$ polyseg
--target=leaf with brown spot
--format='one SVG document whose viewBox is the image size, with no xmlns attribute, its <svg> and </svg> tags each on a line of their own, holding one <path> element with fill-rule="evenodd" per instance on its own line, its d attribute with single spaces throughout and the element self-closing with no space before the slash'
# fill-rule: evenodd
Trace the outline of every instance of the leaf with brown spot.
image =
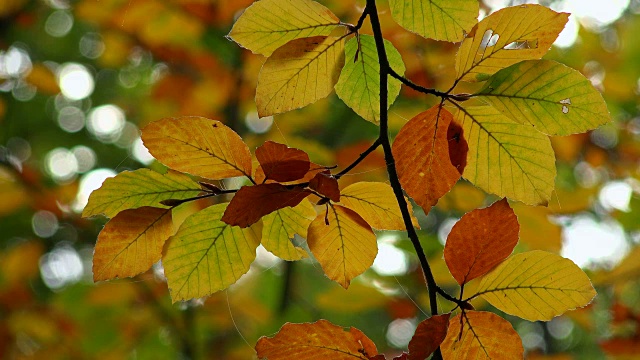
<svg viewBox="0 0 640 360">
<path fill-rule="evenodd" d="M 308 154 L 304 151 L 271 141 L 267 141 L 261 146 L 256 149 L 255 154 L 259 162 L 266 179 L 270 179 L 280 182 L 288 182 L 298 180 L 305 176 L 310 168 L 310 163 Z"/>
<path fill-rule="evenodd" d="M 338 183 L 336 178 L 332 176 L 328 172 L 317 173 L 314 177 L 309 183 L 309 187 L 317 192 L 322 195 L 325 196 L 335 202 L 340 202 L 340 192 Z"/>
<path fill-rule="evenodd" d="M 457 169 L 460 174 L 463 174 L 467 159 L 467 154 L 469 149 L 468 144 L 463 135 L 463 130 L 461 126 L 454 121 L 452 121 L 449 125 L 447 136 L 449 147 L 449 155 L 451 163 Z"/>
<path fill-rule="evenodd" d="M 519 224 L 516 216 L 505 198 L 486 208 L 474 210 L 464 215 L 453 227 L 447 239 L 444 251 L 444 258 L 451 273 L 460 285 L 464 284 L 490 271 L 510 255 L 518 241 Z"/>
<path fill-rule="evenodd" d="M 423 321 L 418 325 L 412 338 L 408 346 L 409 351 L 408 360 L 423 360 L 433 353 L 445 339 L 449 325 L 449 314 L 444 314 L 440 315 L 435 315 Z"/>
</svg>

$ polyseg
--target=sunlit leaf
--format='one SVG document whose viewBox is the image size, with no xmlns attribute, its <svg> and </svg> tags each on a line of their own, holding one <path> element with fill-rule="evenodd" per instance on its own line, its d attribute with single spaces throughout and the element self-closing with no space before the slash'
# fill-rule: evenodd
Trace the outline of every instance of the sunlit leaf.
<svg viewBox="0 0 640 360">
<path fill-rule="evenodd" d="M 378 124 L 380 119 L 380 68 L 375 41 L 372 35 L 360 35 L 349 40 L 345 47 L 345 64 L 335 87 L 336 93 L 349 107 L 366 120 Z M 399 74 L 404 76 L 405 66 L 400 55 L 391 42 L 385 40 L 384 45 L 391 68 Z M 393 77 L 388 79 L 388 98 L 387 109 L 391 106 L 401 91 L 401 82 Z"/>
<path fill-rule="evenodd" d="M 490 360 L 507 360 L 524 359 L 524 350 L 521 339 L 509 322 L 495 314 L 487 312 L 467 311 L 451 319 L 447 336 L 441 346 L 443 358 L 447 360 L 485 359 Z"/>
<path fill-rule="evenodd" d="M 447 136 L 449 126 L 453 119 L 450 112 L 439 106 L 435 106 L 430 109 L 417 115 L 404 125 L 394 140 L 392 149 L 396 164 L 399 179 L 405 191 L 427 212 L 437 203 L 438 199 L 450 190 L 460 177 L 460 172 L 451 162 L 449 151 L 449 142 Z"/>
<path fill-rule="evenodd" d="M 482 100 L 486 101 L 505 115 L 518 122 L 533 125 L 537 130 L 550 135 L 567 135 L 584 132 L 595 128 L 610 121 L 610 116 L 601 94 L 592 86 L 590 81 L 577 71 L 557 62 L 546 60 L 532 60 L 521 62 L 499 71 L 490 78 L 479 93 Z"/>
<path fill-rule="evenodd" d="M 248 148 L 239 135 L 219 121 L 200 117 L 182 117 L 178 118 L 166 118 L 147 125 L 142 131 L 142 139 L 151 154 L 162 163 L 176 170 L 211 179 L 220 179 L 238 176 L 250 176 L 252 172 L 251 154 Z"/>
<path fill-rule="evenodd" d="M 454 277 L 460 285 L 464 284 L 488 272 L 509 256 L 518 242 L 519 225 L 515 214 L 505 198 L 484 209 L 478 209 L 464 215 L 453 227 L 447 238 L 444 250 L 444 257 L 448 267 Z"/>
<path fill-rule="evenodd" d="M 373 228 L 381 230 L 406 230 L 400 209 L 392 189 L 388 184 L 377 182 L 359 182 L 348 186 L 342 190 L 341 197 L 341 201 L 344 206 L 353 210 L 361 216 Z M 409 211 L 413 215 L 412 206 L 408 201 Z M 412 215 L 412 220 L 417 227 L 417 221 Z"/>
<path fill-rule="evenodd" d="M 574 262 L 555 254 L 536 250 L 514 255 L 483 277 L 476 291 L 485 299 L 495 307 L 509 314 L 517 316 L 530 321 L 542 320 L 547 321 L 571 309 L 585 306 L 591 302 L 596 293 L 587 275 Z"/>
<path fill-rule="evenodd" d="M 306 239 L 308 227 L 316 216 L 316 211 L 309 201 L 304 200 L 294 207 L 287 207 L 277 210 L 270 214 L 263 217 L 263 223 L 262 244 L 266 249 L 282 259 L 290 261 L 299 260 L 307 257 L 306 251 L 299 247 L 294 246 L 291 240 L 296 234 Z"/>
<path fill-rule="evenodd" d="M 341 327 L 333 324 L 326 320 L 320 320 L 314 323 L 293 324 L 287 323 L 272 337 L 261 337 L 256 344 L 257 357 L 261 359 L 278 360 L 303 359 L 308 360 L 323 360 L 327 359 L 338 360 L 368 359 L 378 354 L 375 344 L 358 329 L 351 327 L 348 332 Z"/>
<path fill-rule="evenodd" d="M 344 37 L 336 37 L 317 36 L 294 40 L 279 48 L 267 59 L 260 72 L 256 92 L 256 103 L 260 117 L 272 115 L 303 107 L 329 95 L 338 79 L 344 62 Z"/>
<path fill-rule="evenodd" d="M 456 56 L 456 64 L 457 78 L 470 82 L 483 81 L 499 70 L 524 60 L 539 59 L 546 54 L 568 21 L 569 13 L 558 13 L 544 6 L 533 4 L 524 4 L 517 6 L 504 8 L 490 15 L 478 23 L 464 39 Z"/>
<path fill-rule="evenodd" d="M 520 227 L 520 244 L 525 244 L 529 250 L 543 250 L 558 253 L 562 247 L 562 227 L 550 219 L 551 213 L 548 208 L 539 206 L 537 207 L 528 206 L 521 204 L 513 204 L 513 208 L 517 216 Z"/>
<path fill-rule="evenodd" d="M 532 126 L 515 122 L 503 115 L 497 110 L 489 106 L 472 106 L 459 109 L 456 114 L 456 121 L 464 128 L 464 135 L 472 151 L 468 151 L 467 162 L 463 176 L 478 187 L 490 193 L 520 201 L 530 205 L 547 204 L 554 188 L 556 175 L 555 158 L 550 142 L 547 136 L 536 131 Z"/>
<path fill-rule="evenodd" d="M 408 346 L 409 351 L 408 360 L 424 360 L 436 350 L 445 339 L 449 325 L 449 320 L 450 314 L 445 314 L 441 315 L 435 315 L 419 323 L 411 340 Z"/>
<path fill-rule="evenodd" d="M 408 30 L 424 37 L 439 40 L 454 42 L 460 41 L 469 30 L 476 24 L 479 11 L 479 5 L 477 0 L 390 0 L 389 3 L 393 19 L 400 25 Z"/>
<path fill-rule="evenodd" d="M 194 197 L 202 192 L 200 186 L 186 175 L 171 170 L 164 175 L 148 169 L 139 169 L 134 171 L 124 171 L 112 178 L 108 178 L 98 190 L 92 192 L 82 214 L 83 217 L 89 217 L 101 214 L 111 218 L 125 209 L 133 209 L 146 206 L 162 208 L 161 201 L 171 199 L 181 200 Z"/>
<path fill-rule="evenodd" d="M 173 233 L 173 225 L 171 215 L 171 209 L 165 209 L 150 207 L 142 207 L 143 208 L 125 210 L 121 212 L 108 222 L 99 234 L 93 257 L 93 280 L 98 281 L 135 276 L 146 271 L 155 263 L 160 260 L 165 242 Z"/>
<path fill-rule="evenodd" d="M 314 1 L 306 0 L 262 0 L 255 2 L 245 10 L 235 23 L 228 36 L 242 46 L 257 54 L 270 55 L 278 48 L 295 39 L 324 35 L 328 35 L 339 25 L 340 21 L 331 11 L 324 6 Z"/>
<path fill-rule="evenodd" d="M 255 153 L 265 177 L 280 182 L 288 182 L 298 180 L 305 176 L 310 169 L 310 165 L 309 156 L 303 151 L 270 141 L 268 141 L 256 149 Z"/>
<path fill-rule="evenodd" d="M 325 196 L 335 202 L 340 202 L 340 192 L 338 183 L 336 178 L 325 172 L 320 172 L 315 175 L 309 182 L 309 188 L 314 190 L 321 195 Z"/>
<path fill-rule="evenodd" d="M 329 205 L 326 214 L 324 212 L 316 217 L 309 227 L 307 242 L 311 251 L 329 278 L 339 283 L 343 288 L 348 288 L 350 281 L 365 271 L 372 265 L 377 253 L 377 246 L 376 237 L 371 228 L 358 214 L 347 208 L 337 205 Z"/>
<path fill-rule="evenodd" d="M 220 220 L 228 204 L 224 203 L 211 206 L 188 217 L 181 226 L 176 234 L 169 239 L 162 260 L 172 300 L 177 301 L 206 296 L 230 286 L 248 271 L 256 255 L 256 251 L 261 239 L 262 224 L 258 223 L 251 227 L 244 229 L 237 227 L 233 227 Z"/>
</svg>

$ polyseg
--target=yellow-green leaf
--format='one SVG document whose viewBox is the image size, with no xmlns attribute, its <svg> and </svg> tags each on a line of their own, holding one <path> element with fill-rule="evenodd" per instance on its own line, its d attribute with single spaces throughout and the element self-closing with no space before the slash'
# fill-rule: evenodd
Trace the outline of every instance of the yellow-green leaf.
<svg viewBox="0 0 640 360">
<path fill-rule="evenodd" d="M 537 250 L 514 255 L 483 277 L 476 291 L 480 295 L 495 307 L 509 314 L 517 316 L 530 321 L 547 321 L 569 310 L 588 305 L 594 297 L 596 293 L 587 275 L 574 262 L 555 254 Z"/>
<path fill-rule="evenodd" d="M 220 179 L 238 176 L 250 176 L 252 172 L 251 154 L 248 148 L 239 135 L 219 121 L 200 117 L 190 116 L 177 118 L 166 118 L 147 125 L 142 131 L 142 139 L 151 154 L 161 162 L 171 168 L 184 172 L 211 179 Z"/>
<path fill-rule="evenodd" d="M 172 300 L 177 301 L 206 296 L 230 286 L 248 271 L 256 255 L 256 249 L 260 242 L 262 227 L 262 223 L 257 223 L 246 229 L 230 226 L 220 220 L 228 203 L 214 205 L 192 215 L 185 220 L 175 235 L 170 238 L 162 258 L 164 268 Z"/>
<path fill-rule="evenodd" d="M 341 193 L 341 202 L 344 206 L 353 210 L 361 216 L 371 227 L 381 230 L 406 230 L 400 209 L 392 189 L 389 185 L 379 182 L 359 182 L 348 186 Z M 410 213 L 412 213 L 411 203 L 408 203 Z M 415 225 L 417 225 L 417 220 L 412 218 Z"/>
<path fill-rule="evenodd" d="M 93 280 L 98 281 L 135 276 L 146 271 L 156 262 L 160 260 L 164 243 L 173 233 L 173 225 L 171 215 L 171 209 L 165 209 L 150 207 L 143 207 L 136 209 L 129 209 L 121 212 L 108 222 L 99 234 L 93 258 Z"/>
<path fill-rule="evenodd" d="M 380 68 L 375 41 L 372 35 L 359 35 L 359 42 L 356 36 L 347 42 L 345 48 L 346 60 L 338 81 L 335 87 L 336 93 L 349 107 L 366 120 L 378 124 L 380 116 Z M 390 41 L 385 40 L 384 45 L 391 68 L 399 74 L 404 76 L 405 67 L 400 54 Z M 401 82 L 393 77 L 388 79 L 388 100 L 387 109 L 391 106 L 401 91 Z"/>
<path fill-rule="evenodd" d="M 265 62 L 259 74 L 256 92 L 256 103 L 260 117 L 272 115 L 303 107 L 329 95 L 337 81 L 344 62 L 344 37 L 320 36 L 305 38 L 293 40 L 276 50 Z"/>
<path fill-rule="evenodd" d="M 124 171 L 112 178 L 108 178 L 98 190 L 92 192 L 82 214 L 83 217 L 89 217 L 101 214 L 111 218 L 125 209 L 133 209 L 145 206 L 149 206 L 161 208 L 166 207 L 159 203 L 164 200 L 173 199 L 181 200 L 197 196 L 202 191 L 199 185 L 188 176 L 171 170 L 165 174 L 161 174 L 148 169 L 139 169 L 134 171 Z"/>
<path fill-rule="evenodd" d="M 456 57 L 456 66 L 457 78 L 467 82 L 483 81 L 499 70 L 524 60 L 539 59 L 547 53 L 553 43 L 568 21 L 569 13 L 558 13 L 544 6 L 533 4 L 525 4 L 517 6 L 508 7 L 491 14 L 476 25 L 462 42 Z"/>
<path fill-rule="evenodd" d="M 315 218 L 308 229 L 308 244 L 311 251 L 329 278 L 337 282 L 346 289 L 352 279 L 361 274 L 371 266 L 377 254 L 377 246 L 376 237 L 371 228 L 358 214 L 347 208 L 337 205 L 330 205 L 326 214 L 322 213 Z"/>
<path fill-rule="evenodd" d="M 390 0 L 389 3 L 393 19 L 400 25 L 408 30 L 424 37 L 433 39 L 453 42 L 457 42 L 463 39 L 464 35 L 476 24 L 479 11 L 479 5 L 477 0 Z"/>
<path fill-rule="evenodd" d="M 291 40 L 322 35 L 328 35 L 340 25 L 340 20 L 326 7 L 314 1 L 306 0 L 263 0 L 255 2 L 243 12 L 234 25 L 228 36 L 242 46 L 257 54 L 268 56 L 274 51 Z"/>
<path fill-rule="evenodd" d="M 294 208 L 288 207 L 282 208 L 262 218 L 263 222 L 262 244 L 266 249 L 282 259 L 290 261 L 299 260 L 308 256 L 305 250 L 299 247 L 294 246 L 291 240 L 296 233 L 303 238 L 307 238 L 307 230 L 309 225 L 316 216 L 316 212 L 314 208 L 308 200 L 304 200 Z"/>
<path fill-rule="evenodd" d="M 537 130 L 550 135 L 566 135 L 585 132 L 610 121 L 610 116 L 601 94 L 591 85 L 590 81 L 577 71 L 557 62 L 548 60 L 529 60 L 513 65 L 494 74 L 479 93 L 481 99 L 487 102 L 507 116 L 520 123 L 527 123 L 533 125 Z"/>
<path fill-rule="evenodd" d="M 462 126 L 469 148 L 466 166 L 462 175 L 475 185 L 488 192 L 532 205 L 547 204 L 554 189 L 556 172 L 555 163 L 555 156 L 548 137 L 537 131 L 530 125 L 520 124 L 503 115 L 497 110 L 489 106 L 472 106 L 470 107 L 459 107 L 456 116 L 456 121 Z"/>
</svg>

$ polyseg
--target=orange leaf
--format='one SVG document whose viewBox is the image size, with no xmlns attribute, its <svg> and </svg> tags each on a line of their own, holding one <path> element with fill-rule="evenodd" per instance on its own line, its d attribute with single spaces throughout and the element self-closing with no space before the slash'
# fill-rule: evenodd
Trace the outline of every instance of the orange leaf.
<svg viewBox="0 0 640 360">
<path fill-rule="evenodd" d="M 147 206 L 136 209 L 128 209 L 119 213 L 107 223 L 98 236 L 93 259 L 93 275 L 94 281 L 107 280 L 117 278 L 131 277 L 147 271 L 154 263 L 160 260 L 163 247 L 166 241 L 173 233 L 173 226 L 171 214 L 171 209 L 156 208 Z"/>
<path fill-rule="evenodd" d="M 304 151 L 281 144 L 270 141 L 268 141 L 256 149 L 255 154 L 267 179 L 271 179 L 280 182 L 286 182 L 298 180 L 306 175 L 310 168 L 310 163 L 308 154 Z"/>
<path fill-rule="evenodd" d="M 322 360 L 326 359 L 339 360 L 368 359 L 377 355 L 377 350 L 375 344 L 359 330 L 352 327 L 348 333 L 341 327 L 333 324 L 326 320 L 320 320 L 314 323 L 293 324 L 289 323 L 284 324 L 279 332 L 271 338 L 265 337 L 260 338 L 256 345 L 257 356 L 261 359 L 276 360 L 302 359 L 307 360 Z"/>
<path fill-rule="evenodd" d="M 439 106 L 435 106 L 430 109 L 416 116 L 404 125 L 394 140 L 392 150 L 395 158 L 398 175 L 401 183 L 406 192 L 427 212 L 431 207 L 437 203 L 438 199 L 448 192 L 459 179 L 461 170 L 453 164 L 450 155 L 448 134 L 453 118 L 450 112 Z M 454 158 L 458 159 L 461 155 L 463 146 L 455 146 Z"/>
<path fill-rule="evenodd" d="M 444 258 L 451 273 L 460 285 L 487 273 L 509 256 L 518 242 L 519 223 L 515 214 L 505 198 L 484 209 L 477 209 L 464 215 L 453 227 L 446 242 L 444 252 Z"/>
<path fill-rule="evenodd" d="M 423 360 L 433 353 L 444 340 L 446 336 L 449 325 L 449 314 L 444 314 L 442 315 L 435 315 L 421 322 L 417 327 L 414 335 L 409 344 L 409 353 L 408 360 Z"/>
<path fill-rule="evenodd" d="M 321 165 L 310 162 L 310 168 L 303 177 L 294 181 L 284 183 L 288 185 L 310 182 L 318 173 L 326 171 L 326 167 Z M 262 168 L 262 166 L 258 166 L 254 174 L 254 180 L 258 183 L 264 183 L 262 182 L 271 183 L 275 181 L 267 179 Z"/>
<path fill-rule="evenodd" d="M 449 323 L 449 330 L 446 337 L 441 346 L 443 358 L 447 360 L 483 359 L 500 360 L 524 359 L 524 351 L 521 339 L 509 322 L 495 314 L 488 312 L 467 311 L 451 319 Z"/>
<path fill-rule="evenodd" d="M 309 182 L 309 188 L 310 188 L 316 191 L 320 194 L 325 196 L 335 202 L 340 202 L 340 192 L 338 183 L 336 179 L 327 172 L 322 172 L 316 174 L 314 178 Z"/>
<path fill-rule="evenodd" d="M 243 186 L 235 195 L 226 209 L 221 220 L 230 225 L 245 228 L 258 221 L 264 216 L 284 207 L 294 207 L 312 193 L 299 187 L 289 188 L 280 184 L 260 184 L 253 186 Z"/>
</svg>

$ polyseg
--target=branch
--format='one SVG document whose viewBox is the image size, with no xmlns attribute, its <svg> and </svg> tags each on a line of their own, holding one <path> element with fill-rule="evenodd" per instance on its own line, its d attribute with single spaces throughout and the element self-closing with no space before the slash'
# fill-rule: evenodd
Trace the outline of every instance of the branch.
<svg viewBox="0 0 640 360">
<path fill-rule="evenodd" d="M 381 144 L 380 138 L 378 138 L 368 149 L 361 153 L 357 159 L 354 162 L 338 173 L 333 176 L 336 178 L 337 181 L 339 179 L 350 171 L 354 168 L 362 161 L 372 152 L 378 148 Z"/>
<path fill-rule="evenodd" d="M 449 93 L 442 92 L 432 88 L 427 88 L 420 85 L 414 83 L 410 80 L 400 75 L 391 68 L 389 68 L 389 75 L 401 81 L 402 83 L 416 91 L 426 94 L 434 95 L 442 98 L 446 98 L 450 97 Z"/>
</svg>

